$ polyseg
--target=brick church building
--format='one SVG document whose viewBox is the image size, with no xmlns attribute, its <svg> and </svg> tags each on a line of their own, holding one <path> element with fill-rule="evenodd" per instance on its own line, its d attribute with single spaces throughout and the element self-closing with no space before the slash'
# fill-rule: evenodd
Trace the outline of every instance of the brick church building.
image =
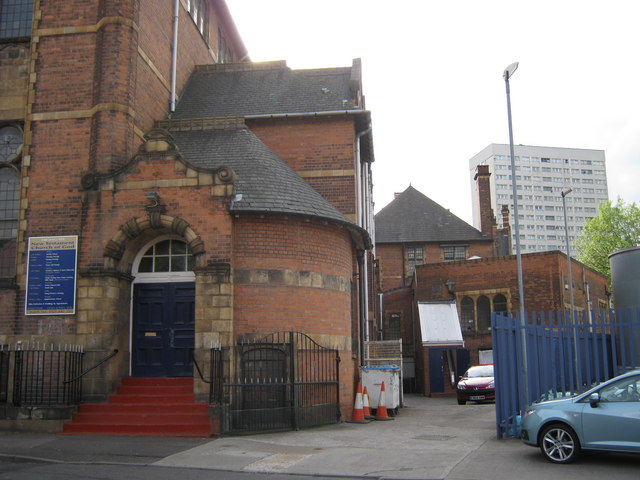
<svg viewBox="0 0 640 480">
<path fill-rule="evenodd" d="M 127 377 L 192 377 L 195 400 L 207 401 L 209 388 L 196 371 L 192 357 L 207 376 L 211 347 L 230 348 L 280 332 L 296 331 L 339 354 L 339 373 L 335 377 L 334 420 L 349 416 L 353 403 L 353 388 L 365 336 L 375 321 L 369 305 L 373 302 L 371 165 L 373 154 L 370 112 L 365 109 L 359 60 L 350 67 L 293 71 L 283 62 L 252 63 L 223 0 L 23 0 L 15 4 L 11 23 L 3 10 L 0 26 L 0 89 L 0 343 L 4 345 L 80 345 L 87 368 L 117 349 L 119 353 L 83 378 L 83 400 L 102 401 Z M 235 376 L 268 370 L 274 377 L 298 374 L 274 357 L 237 364 Z M 213 414 L 211 434 L 226 420 Z"/>
</svg>

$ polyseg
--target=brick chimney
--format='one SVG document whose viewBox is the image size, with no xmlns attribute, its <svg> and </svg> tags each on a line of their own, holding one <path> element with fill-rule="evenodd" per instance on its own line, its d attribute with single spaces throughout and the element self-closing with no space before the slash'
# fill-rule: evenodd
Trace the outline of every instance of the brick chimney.
<svg viewBox="0 0 640 480">
<path fill-rule="evenodd" d="M 510 231 L 509 209 L 508 205 L 502 205 L 501 211 L 502 219 L 502 227 L 503 229 L 507 229 Z"/>
<path fill-rule="evenodd" d="M 494 230 L 496 227 L 496 222 L 491 205 L 490 174 L 488 165 L 477 165 L 474 179 L 477 185 L 479 211 L 480 215 L 480 229 L 483 234 L 493 237 L 495 236 Z"/>
<path fill-rule="evenodd" d="M 502 205 L 501 209 L 502 221 L 502 227 L 497 230 L 497 241 L 498 255 L 510 255 L 512 252 L 511 231 L 510 222 L 510 213 L 508 205 Z"/>
</svg>

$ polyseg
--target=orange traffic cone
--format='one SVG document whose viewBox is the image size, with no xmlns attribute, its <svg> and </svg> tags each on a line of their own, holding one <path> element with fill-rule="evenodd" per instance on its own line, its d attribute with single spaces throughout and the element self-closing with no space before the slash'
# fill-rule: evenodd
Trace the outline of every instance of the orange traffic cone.
<svg viewBox="0 0 640 480">
<path fill-rule="evenodd" d="M 352 423 L 369 423 L 364 419 L 363 400 L 362 391 L 360 382 L 358 382 L 356 395 L 354 407 L 352 415 L 352 419 L 347 422 Z"/>
<path fill-rule="evenodd" d="M 368 392 L 366 386 L 364 386 L 363 391 L 363 408 L 364 418 L 366 419 L 370 419 L 374 418 L 371 413 L 370 406 L 370 401 Z"/>
<path fill-rule="evenodd" d="M 385 385 L 383 380 L 381 387 L 379 399 L 378 404 L 376 411 L 375 420 L 394 420 L 394 418 L 390 418 L 387 413 L 387 410 L 385 396 Z"/>
</svg>

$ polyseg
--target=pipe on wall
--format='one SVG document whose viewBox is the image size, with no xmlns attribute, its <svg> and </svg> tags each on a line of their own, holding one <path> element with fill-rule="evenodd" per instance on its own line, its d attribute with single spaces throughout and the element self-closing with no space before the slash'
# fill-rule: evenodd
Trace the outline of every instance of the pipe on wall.
<svg viewBox="0 0 640 480">
<path fill-rule="evenodd" d="M 174 0 L 173 30 L 172 50 L 171 69 L 171 81 L 170 89 L 171 87 L 170 98 L 170 113 L 175 112 L 176 102 L 176 89 L 177 59 L 178 37 L 179 4 L 180 0 Z"/>
</svg>

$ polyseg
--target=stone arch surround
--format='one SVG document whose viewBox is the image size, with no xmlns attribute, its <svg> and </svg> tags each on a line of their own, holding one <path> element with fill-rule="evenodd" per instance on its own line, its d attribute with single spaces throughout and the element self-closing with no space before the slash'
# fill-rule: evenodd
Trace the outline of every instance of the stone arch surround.
<svg viewBox="0 0 640 480">
<path fill-rule="evenodd" d="M 117 232 L 106 244 L 103 254 L 104 260 L 103 267 L 108 270 L 115 270 L 121 273 L 130 274 L 134 257 L 142 243 L 162 233 L 174 233 L 183 238 L 191 250 L 196 260 L 196 267 L 205 267 L 204 243 L 198 234 L 193 230 L 188 222 L 181 218 L 161 214 L 157 212 L 149 212 L 149 216 L 132 218 L 120 227 Z"/>
</svg>

